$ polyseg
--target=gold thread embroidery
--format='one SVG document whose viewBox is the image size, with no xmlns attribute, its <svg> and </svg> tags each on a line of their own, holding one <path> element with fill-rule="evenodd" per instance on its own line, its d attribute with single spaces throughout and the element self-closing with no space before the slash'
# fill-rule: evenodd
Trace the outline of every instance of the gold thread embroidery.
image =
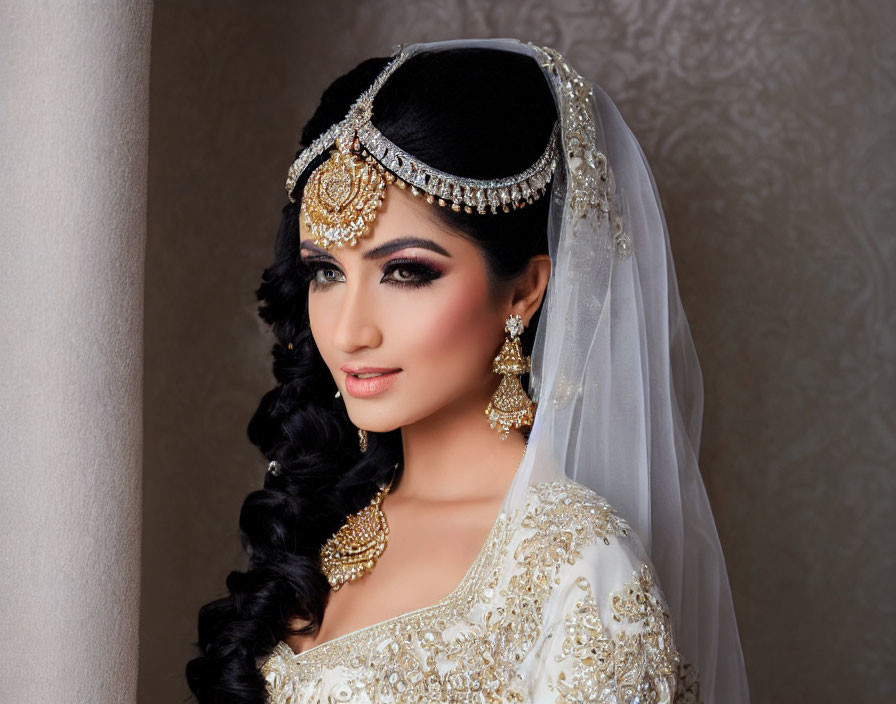
<svg viewBox="0 0 896 704">
<path fill-rule="evenodd" d="M 261 668 L 267 683 L 270 704 L 342 701 L 377 702 L 422 701 L 464 702 L 526 702 L 532 682 L 525 680 L 520 668 L 536 644 L 544 642 L 544 610 L 563 565 L 574 564 L 588 544 L 611 544 L 612 539 L 630 534 L 631 528 L 602 497 L 573 481 L 547 482 L 531 487 L 524 516 L 499 517 L 479 557 L 457 589 L 440 602 L 348 634 L 296 655 L 282 641 Z M 634 657 L 635 638 L 619 645 L 621 654 L 607 653 L 604 658 Z M 605 701 L 586 698 L 590 691 L 582 689 L 577 700 L 568 689 L 566 701 Z M 650 655 L 650 662 L 665 663 L 669 652 Z M 635 605 L 619 600 L 620 617 Z M 581 624 L 593 626 L 598 615 L 593 611 Z M 672 642 L 664 635 L 663 648 L 672 649 Z M 508 575 L 507 564 L 510 549 L 513 557 Z M 573 686 L 570 674 L 565 681 Z"/>
<path fill-rule="evenodd" d="M 693 664 L 684 663 L 672 640 L 670 620 L 650 569 L 645 563 L 621 590 L 611 595 L 612 620 L 622 625 L 612 639 L 603 624 L 591 585 L 585 577 L 578 578 L 576 584 L 584 593 L 565 619 L 565 637 L 560 652 L 555 658 L 558 662 L 570 659 L 576 664 L 557 675 L 556 687 L 559 694 L 558 704 L 581 704 L 587 702 L 636 702 L 640 704 L 699 704 L 699 684 Z"/>
</svg>

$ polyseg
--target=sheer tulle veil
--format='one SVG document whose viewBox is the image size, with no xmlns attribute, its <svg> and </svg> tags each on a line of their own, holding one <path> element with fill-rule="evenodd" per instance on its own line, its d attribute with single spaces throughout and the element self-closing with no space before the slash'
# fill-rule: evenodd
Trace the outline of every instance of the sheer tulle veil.
<svg viewBox="0 0 896 704">
<path fill-rule="evenodd" d="M 502 508 L 511 512 L 523 503 L 530 484 L 569 477 L 602 495 L 638 533 L 666 598 L 682 659 L 696 666 L 702 702 L 748 703 L 748 687 L 733 603 L 720 542 L 698 464 L 703 399 L 702 376 L 677 285 L 666 224 L 652 174 L 640 146 L 609 97 L 598 86 L 578 76 L 557 53 L 512 39 L 447 41 L 403 46 L 406 53 L 468 47 L 485 47 L 528 54 L 541 65 L 554 94 L 561 120 L 562 152 L 553 183 L 549 219 L 549 242 L 552 270 L 534 346 L 529 392 L 538 405 L 526 453 Z M 588 180 L 604 169 L 606 179 L 597 184 Z"/>
</svg>

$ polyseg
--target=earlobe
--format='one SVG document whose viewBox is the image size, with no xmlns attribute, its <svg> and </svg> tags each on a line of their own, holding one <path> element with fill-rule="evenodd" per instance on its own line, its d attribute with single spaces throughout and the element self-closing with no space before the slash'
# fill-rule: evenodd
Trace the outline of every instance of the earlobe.
<svg viewBox="0 0 896 704">
<path fill-rule="evenodd" d="M 548 284 L 551 268 L 550 256 L 546 254 L 539 254 L 530 259 L 527 269 L 520 277 L 514 290 L 512 301 L 513 312 L 519 315 L 525 322 L 526 326 L 541 304 Z"/>
</svg>

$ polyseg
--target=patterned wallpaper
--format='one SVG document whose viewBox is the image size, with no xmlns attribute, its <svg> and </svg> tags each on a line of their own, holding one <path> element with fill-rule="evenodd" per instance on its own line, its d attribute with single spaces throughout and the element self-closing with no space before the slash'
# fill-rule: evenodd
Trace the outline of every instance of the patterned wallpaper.
<svg viewBox="0 0 896 704">
<path fill-rule="evenodd" d="M 283 198 L 281 185 L 301 128 L 328 82 L 367 56 L 387 54 L 394 43 L 471 36 L 514 36 L 555 47 L 613 98 L 645 148 L 666 208 L 681 290 L 701 360 L 706 393 L 702 469 L 726 553 L 754 702 L 828 702 L 884 700 L 896 694 L 896 523 L 892 519 L 896 489 L 896 342 L 894 209 L 896 109 L 896 4 L 871 0 L 753 1 L 710 0 L 502 1 L 230 2 L 156 0 L 153 30 L 149 221 L 146 304 L 146 450 L 141 702 L 174 701 L 186 695 L 181 673 L 195 635 L 196 608 L 221 592 L 227 570 L 243 565 L 235 527 L 242 497 L 260 484 L 264 464 L 245 437 L 245 426 L 262 393 L 270 387 L 267 336 L 254 315 L 253 291 L 269 256 Z"/>
</svg>

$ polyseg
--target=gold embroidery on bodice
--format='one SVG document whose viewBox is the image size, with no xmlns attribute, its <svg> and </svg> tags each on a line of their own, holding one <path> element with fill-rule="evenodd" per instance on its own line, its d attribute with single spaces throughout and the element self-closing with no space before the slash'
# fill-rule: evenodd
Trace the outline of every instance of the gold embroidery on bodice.
<svg viewBox="0 0 896 704">
<path fill-rule="evenodd" d="M 573 569 L 587 547 L 630 536 L 631 528 L 602 497 L 575 482 L 557 481 L 531 486 L 524 516 L 500 514 L 473 564 L 457 587 L 439 602 L 343 635 L 296 654 L 282 640 L 260 668 L 267 682 L 268 704 L 296 704 L 307 702 L 530 702 L 535 685 L 551 692 L 551 701 L 619 704 L 623 702 L 658 703 L 699 702 L 699 688 L 690 665 L 683 665 L 673 643 L 669 618 L 649 567 L 644 563 L 623 588 L 611 594 L 613 633 L 603 624 L 590 582 L 582 575 L 572 580 L 574 592 L 556 632 L 544 633 L 545 610 L 566 569 Z"/>
</svg>

